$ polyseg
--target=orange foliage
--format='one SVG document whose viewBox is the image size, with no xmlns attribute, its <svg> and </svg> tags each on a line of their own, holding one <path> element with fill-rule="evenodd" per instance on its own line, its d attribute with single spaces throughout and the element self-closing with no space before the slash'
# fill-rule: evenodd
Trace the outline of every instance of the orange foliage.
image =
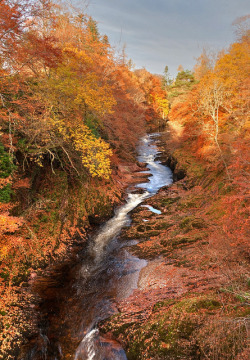
<svg viewBox="0 0 250 360">
<path fill-rule="evenodd" d="M 248 149 L 249 139 L 249 66 L 250 62 L 249 39 L 244 35 L 239 41 L 231 45 L 227 52 L 222 52 L 218 58 L 213 69 L 207 69 L 200 77 L 200 81 L 191 91 L 182 102 L 175 103 L 170 112 L 170 121 L 181 124 L 183 130 L 182 134 L 183 146 L 188 146 L 193 151 L 192 155 L 202 160 L 207 169 L 217 171 L 221 168 L 228 175 L 221 180 L 225 188 L 224 193 L 220 201 L 225 212 L 223 219 L 223 229 L 232 245 L 244 253 L 248 251 L 247 245 L 249 221 L 249 208 L 246 195 L 249 191 L 249 166 L 250 162 Z M 204 69 L 205 64 L 203 68 L 197 68 L 201 73 Z M 207 60 L 201 57 L 198 62 Z"/>
<path fill-rule="evenodd" d="M 149 72 L 144 69 L 136 70 L 135 73 L 138 79 L 141 88 L 145 94 L 145 98 L 147 102 L 151 105 L 156 114 L 160 115 L 164 120 L 168 114 L 169 109 L 169 105 L 166 92 L 163 88 L 162 81 L 158 76 L 150 74 Z"/>
<path fill-rule="evenodd" d="M 0 190 L 4 201 L 0 207 L 0 291 L 1 295 L 0 304 L 0 354 L 6 356 L 7 348 L 19 343 L 22 331 L 28 327 L 22 318 L 22 311 L 11 305 L 11 301 L 18 302 L 22 298 L 15 292 L 23 278 L 26 282 L 30 272 L 61 256 L 65 257 L 76 233 L 81 237 L 85 235 L 84 226 L 88 226 L 88 217 L 106 217 L 119 195 L 119 191 L 109 178 L 112 172 L 116 171 L 118 157 L 128 160 L 133 159 L 138 138 L 146 131 L 146 117 L 150 125 L 153 117 L 166 117 L 168 110 L 166 95 L 162 89 L 160 79 L 146 72 L 142 75 L 133 73 L 124 59 L 117 59 L 106 37 L 100 35 L 93 19 L 84 13 L 73 15 L 71 11 L 54 4 L 49 0 L 31 1 L 2 0 L 0 5 L 0 143 L 2 154 L 10 169 L 8 173 L 0 172 Z M 52 187 L 55 192 L 53 199 L 49 197 Z M 61 191 L 56 193 L 55 184 Z M 84 225 L 79 228 L 78 220 Z M 41 187 L 46 193 L 39 193 Z"/>
</svg>

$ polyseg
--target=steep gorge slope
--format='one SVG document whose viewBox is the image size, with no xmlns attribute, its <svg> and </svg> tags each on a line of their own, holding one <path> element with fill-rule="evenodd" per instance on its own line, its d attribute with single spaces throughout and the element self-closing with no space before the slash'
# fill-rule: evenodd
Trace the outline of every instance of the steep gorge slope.
<svg viewBox="0 0 250 360">
<path fill-rule="evenodd" d="M 168 86 L 171 107 L 168 132 L 162 136 L 162 142 L 158 145 L 164 154 L 161 159 L 175 171 L 177 183 L 167 188 L 163 189 L 146 203 L 161 211 L 161 214 L 153 214 L 141 207 L 133 212 L 133 224 L 123 235 L 124 239 L 138 239 L 138 244 L 132 247 L 132 253 L 141 258 L 148 259 L 148 265 L 141 272 L 138 288 L 129 298 L 118 304 L 119 313 L 101 325 L 102 331 L 119 340 L 127 352 L 128 359 L 248 359 L 249 311 L 249 153 L 249 30 L 242 34 L 240 39 L 219 55 L 214 67 L 210 66 L 203 54 L 200 58 L 196 68 L 196 78 L 188 71 L 181 71 L 173 84 Z"/>
<path fill-rule="evenodd" d="M 133 221 L 131 227 L 122 234 L 124 240 L 135 239 L 139 242 L 130 248 L 131 253 L 148 261 L 147 266 L 141 270 L 138 287 L 130 297 L 117 304 L 119 313 L 101 325 L 101 330 L 107 335 L 121 342 L 126 351 L 128 359 L 206 359 L 248 359 L 247 341 L 249 326 L 249 273 L 249 249 L 246 233 L 242 231 L 238 234 L 240 224 L 230 215 L 230 219 L 235 225 L 229 236 L 226 230 L 227 216 L 225 205 L 229 191 L 227 183 L 223 184 L 225 173 L 218 175 L 217 171 L 209 171 L 203 161 L 198 161 L 183 141 L 178 142 L 174 127 L 169 132 L 162 136 L 162 141 L 159 147 L 165 154 L 161 160 L 171 166 L 177 180 L 173 185 L 162 189 L 145 203 L 159 210 L 162 214 L 155 214 L 145 207 L 141 207 L 133 211 Z"/>
<path fill-rule="evenodd" d="M 66 261 L 71 255 L 73 244 L 80 246 L 86 239 L 86 234 L 93 226 L 102 222 L 111 215 L 115 204 L 122 201 L 125 186 L 131 181 L 131 173 L 141 168 L 136 162 L 135 149 L 139 137 L 147 131 L 146 111 L 150 113 L 149 123 L 160 116 L 157 112 L 156 99 L 148 100 L 153 85 L 147 86 L 147 94 L 140 84 L 140 78 L 131 71 L 125 58 L 117 55 L 111 47 L 106 36 L 100 35 L 95 21 L 86 14 L 76 13 L 71 8 L 61 7 L 50 1 L 25 1 L 2 1 L 0 5 L 0 99 L 0 161 L 0 291 L 1 295 L 0 330 L 0 353 L 3 358 L 13 358 L 23 342 L 23 336 L 33 331 L 34 300 L 29 290 L 28 282 L 32 280 L 54 262 Z M 154 86 L 158 84 L 158 100 L 166 95 L 161 88 L 159 79 L 155 79 Z"/>
</svg>

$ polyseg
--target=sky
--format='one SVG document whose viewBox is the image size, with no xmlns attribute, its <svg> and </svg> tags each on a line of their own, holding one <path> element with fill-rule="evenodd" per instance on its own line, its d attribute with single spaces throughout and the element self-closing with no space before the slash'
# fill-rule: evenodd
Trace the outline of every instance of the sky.
<svg viewBox="0 0 250 360">
<path fill-rule="evenodd" d="M 87 13 L 97 21 L 99 30 L 102 35 L 107 34 L 112 47 L 114 45 L 119 52 L 125 44 L 125 51 L 128 57 L 135 64 L 135 68 L 145 68 L 152 73 L 163 74 L 166 64 L 172 77 L 176 75 L 178 66 L 182 65 L 184 69 L 192 70 L 203 48 L 213 51 L 217 51 L 229 46 L 235 39 L 232 23 L 237 18 L 250 13 L 250 0 L 88 0 Z M 78 7 L 86 8 L 86 0 L 75 0 Z"/>
</svg>

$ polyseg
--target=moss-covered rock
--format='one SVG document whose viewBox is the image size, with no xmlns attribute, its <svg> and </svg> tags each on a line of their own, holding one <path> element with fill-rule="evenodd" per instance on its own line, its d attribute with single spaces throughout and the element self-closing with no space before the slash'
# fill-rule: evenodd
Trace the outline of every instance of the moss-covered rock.
<svg viewBox="0 0 250 360">
<path fill-rule="evenodd" d="M 207 227 L 206 223 L 205 223 L 204 219 L 195 217 L 193 216 L 187 216 L 183 218 L 179 225 L 180 228 L 188 232 L 189 231 L 193 229 L 201 229 Z"/>
<path fill-rule="evenodd" d="M 178 195 L 178 197 L 170 198 L 165 198 L 161 199 L 160 204 L 163 207 L 169 207 L 173 204 L 179 201 L 181 199 Z"/>
<path fill-rule="evenodd" d="M 193 296 L 185 299 L 172 299 L 160 301 L 155 304 L 153 308 L 150 316 L 147 320 L 140 322 L 127 322 L 127 317 L 124 324 L 122 314 L 115 315 L 102 329 L 105 332 L 110 331 L 126 345 L 127 354 L 128 360 L 157 359 L 170 359 L 174 360 L 181 359 L 192 359 L 194 360 L 211 358 L 222 359 L 235 359 L 237 354 L 242 350 L 245 340 L 239 339 L 240 335 L 245 336 L 242 326 L 235 327 L 233 320 L 224 313 L 224 319 L 219 323 L 215 314 L 222 312 L 224 308 L 222 303 L 215 294 L 201 296 L 193 293 Z M 214 333 L 218 333 L 219 342 L 214 339 Z M 214 357 L 216 353 L 220 354 L 220 357 Z M 220 329 L 219 333 L 216 329 L 216 326 Z M 240 332 L 237 334 L 236 329 Z"/>
</svg>

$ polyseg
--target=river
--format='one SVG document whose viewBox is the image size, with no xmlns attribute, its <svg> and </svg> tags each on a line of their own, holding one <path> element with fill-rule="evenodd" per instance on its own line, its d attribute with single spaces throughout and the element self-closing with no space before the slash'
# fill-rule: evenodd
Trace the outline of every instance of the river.
<svg viewBox="0 0 250 360">
<path fill-rule="evenodd" d="M 114 216 L 102 226 L 99 230 L 90 240 L 84 254 L 79 254 L 79 261 L 72 269 L 68 269 L 65 275 L 70 281 L 57 290 L 53 289 L 53 293 L 57 296 L 47 297 L 44 305 L 48 318 L 41 319 L 41 332 L 39 341 L 35 340 L 28 353 L 22 360 L 58 360 L 62 359 L 87 360 L 126 360 L 126 354 L 118 343 L 108 341 L 99 334 L 97 324 L 117 312 L 116 301 L 126 298 L 136 289 L 140 271 L 148 263 L 144 260 L 129 254 L 129 245 L 133 245 L 135 241 L 128 241 L 119 239 L 119 235 L 122 229 L 130 224 L 129 213 L 138 206 L 147 206 L 149 210 L 159 214 L 159 210 L 147 205 L 142 205 L 143 201 L 153 196 L 163 186 L 169 185 L 173 182 L 172 171 L 167 167 L 162 165 L 157 159 L 159 152 L 155 144 L 158 134 L 145 135 L 138 147 L 138 160 L 147 164 L 149 181 L 135 186 L 142 191 L 128 191 L 126 203 L 116 209 Z"/>
</svg>

